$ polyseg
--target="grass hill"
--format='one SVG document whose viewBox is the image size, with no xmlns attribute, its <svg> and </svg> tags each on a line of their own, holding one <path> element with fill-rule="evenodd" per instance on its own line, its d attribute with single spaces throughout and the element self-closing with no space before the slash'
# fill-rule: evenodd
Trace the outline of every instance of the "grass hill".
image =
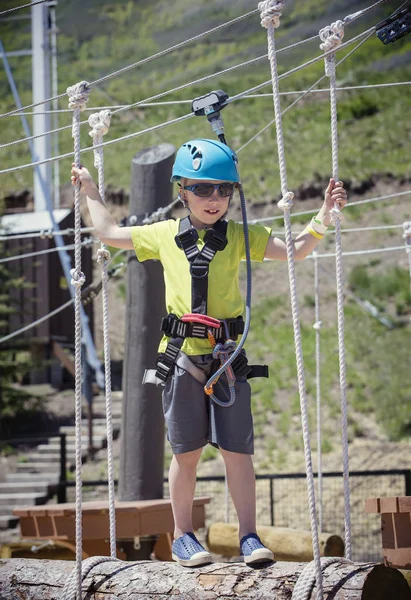
<svg viewBox="0 0 411 600">
<path fill-rule="evenodd" d="M 409 340 L 411 301 L 406 252 L 349 257 L 345 262 L 347 293 L 346 322 L 347 367 L 351 439 L 408 439 L 411 426 L 411 392 Z M 385 47 L 374 35 L 337 69 L 339 86 L 365 86 L 360 90 L 339 91 L 340 174 L 354 200 L 410 188 L 411 127 L 407 86 L 371 88 L 366 85 L 410 81 L 411 35 Z M 90 82 L 257 7 L 257 2 L 212 0 L 193 4 L 186 0 L 123 2 L 76 0 L 58 5 L 59 93 L 83 78 Z M 270 381 L 254 383 L 256 435 L 262 450 L 261 468 L 270 464 L 281 469 L 286 451 L 302 451 L 293 344 L 285 264 L 261 265 L 254 269 L 254 311 L 248 348 L 253 360 L 268 360 L 271 370 Z M 89 106 L 133 103 L 174 88 L 267 53 L 266 35 L 256 14 L 165 56 L 93 87 Z M 311 94 L 285 114 L 283 123 L 289 188 L 296 192 L 295 212 L 318 206 L 331 169 L 329 103 L 327 92 Z M 280 215 L 275 203 L 280 198 L 275 131 L 273 126 L 240 153 L 240 168 L 250 207 L 251 217 Z M 338 377 L 334 283 L 332 261 L 324 262 L 321 299 L 324 325 L 321 334 L 323 354 L 324 451 L 335 449 L 338 426 Z M 319 28 L 371 4 L 367 1 L 307 0 L 288 3 L 276 36 L 278 49 L 318 34 Z M 178 145 L 190 137 L 211 137 L 211 131 L 205 119 L 194 119 L 106 148 L 106 184 L 129 191 L 131 157 L 141 149 L 162 140 Z M 239 100 L 224 111 L 228 141 L 237 150 L 273 118 L 272 97 Z M 167 95 L 161 100 L 181 102 L 221 87 L 231 96 L 270 79 L 268 60 L 263 60 Z M 315 372 L 312 262 L 297 266 L 311 416 L 314 422 Z M 106 139 L 113 139 L 189 113 L 191 104 L 182 103 L 124 111 L 114 118 Z M 345 227 L 399 224 L 411 217 L 407 202 L 395 200 L 345 210 Z M 351 234 L 343 244 L 354 250 L 404 244 L 399 230 Z M 0 36 L 6 51 L 30 47 L 29 21 L 0 21 Z M 279 54 L 279 69 L 281 74 L 321 54 L 318 39 Z M 346 28 L 345 40 L 367 29 L 402 5 L 400 1 L 390 1 L 375 8 Z M 281 91 L 304 90 L 323 75 L 323 60 L 281 81 Z M 31 103 L 31 66 L 29 58 L 9 58 L 23 104 Z M 2 178 L 2 196 L 32 186 L 30 170 L 23 170 Z M 3 151 L 2 167 L 31 162 L 25 143 Z M 18 117 L 2 120 L 2 144 L 24 136 Z M 4 70 L 0 70 L 0 109 L 3 113 L 14 108 Z M 363 309 L 367 300 L 393 323 L 390 329 Z M 72 151 L 70 128 L 59 136 L 60 152 Z M 61 161 L 62 180 L 68 181 L 70 160 Z M 70 125 L 70 113 L 59 114 L 59 126 Z M 90 146 L 87 126 L 82 133 L 82 146 Z M 321 248 L 332 252 L 331 235 Z M 18 5 L 14 0 L 4 0 L 2 8 Z M 296 96 L 282 97 L 284 109 Z M 83 161 L 91 167 L 93 158 L 89 154 Z M 121 329 L 117 319 L 115 336 Z M 270 92 L 269 85 L 259 92 Z M 68 107 L 63 98 L 60 108 Z M 118 299 L 119 289 L 111 292 Z M 328 87 L 325 79 L 319 87 Z"/>
</svg>

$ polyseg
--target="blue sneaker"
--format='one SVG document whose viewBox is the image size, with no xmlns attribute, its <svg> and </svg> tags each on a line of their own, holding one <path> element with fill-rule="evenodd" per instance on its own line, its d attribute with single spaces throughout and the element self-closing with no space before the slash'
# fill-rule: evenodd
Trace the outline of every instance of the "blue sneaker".
<svg viewBox="0 0 411 600">
<path fill-rule="evenodd" d="M 244 562 L 248 564 L 253 564 L 271 561 L 274 561 L 274 556 L 271 550 L 265 547 L 256 533 L 251 533 L 244 536 L 240 541 L 240 546 L 241 554 L 244 558 Z"/>
<path fill-rule="evenodd" d="M 172 557 L 174 561 L 176 561 L 183 566 L 191 567 L 211 563 L 212 559 L 211 555 L 198 541 L 194 533 L 189 532 L 184 534 L 172 542 Z"/>
</svg>

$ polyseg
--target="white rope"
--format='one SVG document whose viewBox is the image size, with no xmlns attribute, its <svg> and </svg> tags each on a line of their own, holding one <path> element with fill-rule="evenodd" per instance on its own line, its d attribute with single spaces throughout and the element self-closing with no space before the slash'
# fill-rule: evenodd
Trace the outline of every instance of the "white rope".
<svg viewBox="0 0 411 600">
<path fill-rule="evenodd" d="M 408 258 L 409 271 L 410 279 L 410 294 L 411 292 L 411 222 L 409 221 L 403 223 L 403 230 L 404 228 L 403 238 L 405 243 L 405 247 Z"/>
<path fill-rule="evenodd" d="M 320 302 L 319 285 L 318 260 L 316 249 L 312 252 L 314 263 L 314 279 L 315 301 L 315 321 L 313 325 L 315 332 L 316 347 L 315 351 L 316 363 L 316 405 L 317 427 L 317 473 L 318 517 L 318 524 L 319 532 L 322 533 L 323 523 L 323 492 L 322 469 L 322 429 L 321 406 L 321 348 L 320 335 L 322 324 L 319 313 L 319 300 Z"/>
<path fill-rule="evenodd" d="M 331 216 L 335 229 L 336 267 L 337 307 L 340 388 L 341 402 L 341 424 L 343 472 L 344 514 L 345 536 L 345 555 L 348 560 L 352 560 L 350 501 L 349 463 L 348 440 L 347 394 L 345 344 L 344 303 L 344 287 L 343 274 L 341 229 L 342 213 L 337 204 L 331 210 Z M 338 129 L 336 83 L 335 50 L 341 45 L 344 34 L 344 25 L 342 21 L 338 21 L 320 30 L 319 35 L 322 42 L 319 47 L 326 53 L 332 50 L 333 54 L 327 54 L 325 60 L 325 73 L 330 79 L 331 140 L 332 150 L 332 170 L 334 181 L 339 182 L 338 139 Z"/>
<path fill-rule="evenodd" d="M 5 263 L 9 262 L 46 254 L 51 253 L 62 250 L 71 250 L 75 249 L 75 244 L 59 247 L 55 247 L 47 249 L 19 255 L 15 255 L 0 259 L 0 263 Z M 82 241 L 81 244 L 82 247 L 88 247 L 93 244 L 98 242 L 91 237 Z"/>
<path fill-rule="evenodd" d="M 262 18 L 261 22 L 262 26 L 267 28 L 268 52 L 271 72 L 277 141 L 282 198 L 277 205 L 284 210 L 284 221 L 288 266 L 296 358 L 301 411 L 307 481 L 307 486 L 313 545 L 313 551 L 314 559 L 317 565 L 317 583 L 319 591 L 319 600 L 323 600 L 319 539 L 316 517 L 315 496 L 310 443 L 304 367 L 296 284 L 293 241 L 291 231 L 290 211 L 292 205 L 293 193 L 288 190 L 282 127 L 280 98 L 279 93 L 278 74 L 275 45 L 275 27 L 279 25 L 280 13 L 286 1 L 265 0 L 259 4 Z"/>
<path fill-rule="evenodd" d="M 308 563 L 299 576 L 292 594 L 291 600 L 311 600 L 317 574 L 317 564 L 313 561 Z M 321 572 L 326 568 L 332 564 L 339 563 L 344 564 L 350 562 L 340 557 L 327 557 L 325 558 L 321 558 L 320 567 Z M 323 591 L 318 589 L 318 594 L 315 598 L 319 598 Z"/>
<path fill-rule="evenodd" d="M 108 275 L 107 266 L 110 260 L 111 256 L 105 245 L 101 242 L 101 246 L 97 253 L 97 261 L 101 266 L 102 288 L 103 328 L 105 375 L 106 420 L 107 442 L 108 482 L 109 510 L 110 552 L 111 558 L 116 558 L 117 554 L 116 547 L 116 525 L 115 502 L 114 473 L 113 446 L 112 403 L 111 364 L 111 355 L 109 331 L 108 288 Z M 92 129 L 89 134 L 93 140 L 93 145 L 97 146 L 102 143 L 103 136 L 109 131 L 111 113 L 108 109 L 90 115 L 88 120 Z M 103 148 L 97 148 L 94 153 L 94 165 L 98 171 L 98 186 L 103 205 L 105 203 L 104 161 Z"/>
<path fill-rule="evenodd" d="M 81 271 L 81 240 L 80 183 L 74 187 L 74 218 L 75 240 L 75 267 L 71 270 L 72 278 L 72 283 L 75 287 L 75 401 L 76 471 L 75 479 L 76 483 L 76 498 L 75 502 L 76 512 L 75 528 L 76 532 L 76 600 L 81 600 L 82 576 L 82 369 L 81 352 L 82 338 L 81 315 L 81 287 L 85 280 L 85 276 Z M 83 81 L 68 88 L 66 93 L 69 97 L 69 107 L 73 109 L 73 126 L 72 131 L 74 142 L 74 162 L 77 168 L 80 164 L 80 112 L 84 109 L 91 88 L 87 82 Z"/>
</svg>

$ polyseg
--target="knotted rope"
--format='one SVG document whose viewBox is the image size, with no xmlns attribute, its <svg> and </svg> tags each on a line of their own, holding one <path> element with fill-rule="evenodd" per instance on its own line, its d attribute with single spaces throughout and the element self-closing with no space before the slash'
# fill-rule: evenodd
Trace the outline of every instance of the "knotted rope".
<svg viewBox="0 0 411 600">
<path fill-rule="evenodd" d="M 108 282 L 109 278 L 107 269 L 111 256 L 105 245 L 101 242 L 101 246 L 97 253 L 97 261 L 101 267 L 102 295 L 103 323 L 104 356 L 105 368 L 105 385 L 107 452 L 108 476 L 109 516 L 110 542 L 110 555 L 114 560 L 116 557 L 116 526 L 115 503 L 114 472 L 113 445 L 112 404 L 111 363 L 111 354 L 109 332 Z M 100 146 L 103 140 L 103 136 L 108 132 L 112 113 L 108 110 L 103 110 L 98 113 L 90 114 L 88 121 L 91 128 L 89 134 L 93 141 L 93 146 Z M 105 203 L 104 158 L 103 147 L 94 148 L 94 165 L 98 171 L 98 186 L 102 202 Z"/>
<path fill-rule="evenodd" d="M 332 221 L 335 227 L 336 264 L 337 308 L 338 330 L 339 360 L 340 392 L 341 398 L 341 422 L 343 466 L 344 513 L 345 535 L 345 551 L 347 559 L 352 560 L 351 536 L 350 497 L 349 476 L 348 430 L 346 383 L 345 335 L 344 318 L 344 293 L 341 228 L 342 214 L 338 206 L 334 206 L 330 211 Z M 332 172 L 335 182 L 339 181 L 338 138 L 337 107 L 335 61 L 335 52 L 325 58 L 325 71 L 330 80 L 331 141 L 332 145 Z M 341 43 L 344 33 L 344 25 L 342 21 L 338 21 L 330 26 L 320 30 L 319 35 L 322 41 L 320 48 L 327 51 L 337 48 Z"/>
<path fill-rule="evenodd" d="M 76 570 L 75 575 L 77 600 L 81 600 L 82 566 L 82 495 L 81 491 L 82 481 L 82 376 L 81 349 L 82 338 L 81 317 L 81 287 L 85 281 L 85 277 L 81 270 L 81 223 L 80 200 L 80 182 L 74 187 L 74 209 L 75 267 L 70 271 L 72 278 L 72 283 L 75 287 L 74 311 L 75 315 L 75 426 L 76 442 L 75 447 L 76 461 L 76 498 L 75 502 L 76 510 Z M 73 108 L 73 116 L 72 135 L 74 139 L 74 162 L 77 168 L 80 164 L 80 112 L 85 108 L 90 90 L 89 84 L 83 81 L 66 89 L 69 97 L 69 108 Z"/>
<path fill-rule="evenodd" d="M 291 600 L 310 600 L 312 596 L 312 592 L 316 581 L 316 572 L 317 568 L 316 563 L 313 561 L 308 563 L 301 573 L 297 581 L 292 594 Z M 329 557 L 325 558 L 321 558 L 320 566 L 321 572 L 326 568 L 332 564 L 339 563 L 348 563 L 349 561 L 340 557 Z"/>
<path fill-rule="evenodd" d="M 322 430 L 321 407 L 321 361 L 320 334 L 322 323 L 319 317 L 319 284 L 318 261 L 318 254 L 316 250 L 313 251 L 314 267 L 315 308 L 315 322 L 312 327 L 315 331 L 316 347 L 315 351 L 316 361 L 316 409 L 317 431 L 317 474 L 318 508 L 318 522 L 319 532 L 322 533 L 323 521 L 323 492 L 322 469 Z"/>
<path fill-rule="evenodd" d="M 309 429 L 304 367 L 299 314 L 297 295 L 294 256 L 294 246 L 292 237 L 290 213 L 293 197 L 293 193 L 288 190 L 281 112 L 274 30 L 279 18 L 279 13 L 285 4 L 285 2 L 260 2 L 259 7 L 262 16 L 261 23 L 263 27 L 267 28 L 268 50 L 268 56 L 271 70 L 274 107 L 282 198 L 278 204 L 284 212 L 284 221 L 290 290 L 292 315 L 300 401 L 303 435 L 308 497 L 312 537 L 314 560 L 317 568 L 316 573 L 317 586 L 319 590 L 319 600 L 323 600 L 323 595 L 319 540 L 316 511 L 314 486 Z M 272 11 L 270 20 L 267 13 L 269 9 Z"/>
</svg>

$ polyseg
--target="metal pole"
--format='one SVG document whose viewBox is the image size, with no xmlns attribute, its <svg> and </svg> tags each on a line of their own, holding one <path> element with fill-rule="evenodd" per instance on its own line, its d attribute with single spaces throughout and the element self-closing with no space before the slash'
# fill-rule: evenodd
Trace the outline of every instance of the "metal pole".
<svg viewBox="0 0 411 600">
<path fill-rule="evenodd" d="M 31 12 L 32 16 L 32 94 L 34 104 L 41 102 L 50 97 L 50 77 L 48 36 L 49 22 L 49 11 L 47 3 L 32 6 Z M 47 163 L 39 166 L 34 172 L 34 205 L 35 211 L 47 210 L 47 202 L 44 184 L 49 188 L 51 177 L 51 165 Z M 33 135 L 40 135 L 51 129 L 50 124 L 50 115 L 44 113 L 50 109 L 49 102 L 33 107 L 33 112 L 38 114 L 33 114 Z M 51 157 L 51 142 L 49 136 L 43 136 L 33 140 L 35 160 L 42 160 Z"/>
<path fill-rule="evenodd" d="M 51 61 L 51 95 L 55 98 L 58 94 L 58 66 L 57 43 L 57 37 L 58 29 L 56 25 L 56 12 L 57 0 L 49 1 L 50 27 L 49 31 L 50 39 Z M 53 196 L 54 204 L 54 208 L 60 208 L 60 178 L 59 161 L 53 161 L 53 177 L 54 191 Z M 56 111 L 52 116 L 53 129 L 58 129 L 59 125 L 58 108 L 58 99 L 53 99 L 52 104 L 53 110 Z M 52 142 L 52 151 L 55 156 L 59 155 L 59 135 L 58 132 L 53 135 Z"/>
</svg>

